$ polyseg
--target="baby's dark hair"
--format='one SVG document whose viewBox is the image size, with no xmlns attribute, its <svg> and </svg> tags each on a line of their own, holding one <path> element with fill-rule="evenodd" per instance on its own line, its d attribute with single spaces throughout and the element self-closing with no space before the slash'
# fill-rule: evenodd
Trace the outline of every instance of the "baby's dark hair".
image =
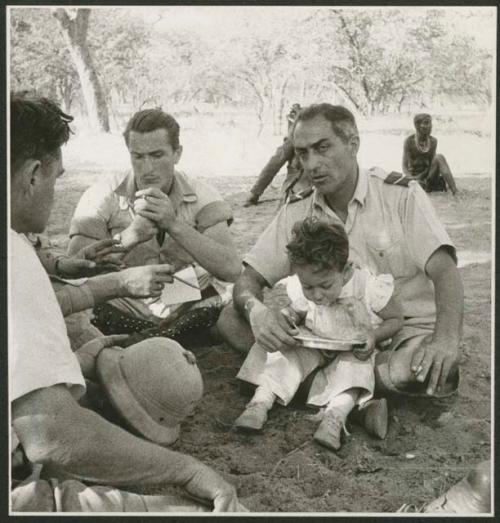
<svg viewBox="0 0 500 523">
<path fill-rule="evenodd" d="M 335 269 L 339 271 L 343 270 L 347 262 L 349 254 L 349 244 L 347 235 L 342 225 L 335 223 L 330 223 L 314 218 L 310 217 L 295 223 L 292 230 L 293 238 L 286 246 L 288 257 L 292 266 L 314 265 L 318 267 L 318 270 Z"/>
</svg>

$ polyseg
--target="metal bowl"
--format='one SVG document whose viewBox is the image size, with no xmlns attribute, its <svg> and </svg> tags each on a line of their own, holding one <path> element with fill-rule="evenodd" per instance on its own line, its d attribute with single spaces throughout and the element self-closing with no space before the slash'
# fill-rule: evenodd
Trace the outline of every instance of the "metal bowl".
<svg viewBox="0 0 500 523">
<path fill-rule="evenodd" d="M 359 339 L 341 340 L 328 338 L 324 338 L 313 335 L 305 335 L 301 334 L 293 337 L 299 341 L 302 347 L 306 348 L 335 351 L 351 351 L 354 345 L 361 345 L 366 343 L 366 339 L 358 338 Z"/>
</svg>

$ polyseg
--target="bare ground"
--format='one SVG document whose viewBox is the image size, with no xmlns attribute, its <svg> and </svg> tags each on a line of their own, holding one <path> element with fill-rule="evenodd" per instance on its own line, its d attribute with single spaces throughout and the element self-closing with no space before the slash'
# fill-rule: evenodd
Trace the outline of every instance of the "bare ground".
<svg viewBox="0 0 500 523">
<path fill-rule="evenodd" d="M 313 411 L 298 404 L 286 408 L 275 406 L 262 435 L 245 435 L 232 431 L 232 423 L 248 401 L 235 377 L 244 357 L 224 345 L 200 346 L 194 349 L 204 378 L 205 394 L 195 416 L 184 424 L 181 441 L 173 448 L 193 455 L 212 466 L 236 486 L 242 503 L 254 512 L 395 512 L 404 502 L 421 503 L 436 497 L 464 475 L 471 465 L 491 455 L 491 262 L 469 264 L 460 269 L 465 289 L 465 314 L 459 394 L 452 399 L 440 400 L 389 398 L 390 424 L 386 441 L 370 438 L 361 427 L 354 425 L 341 450 L 335 453 L 318 446 L 311 439 L 318 422 Z M 459 187 L 463 189 L 463 199 L 457 203 L 447 194 L 432 194 L 432 200 L 459 251 L 491 252 L 491 179 L 458 179 Z M 222 177 L 212 181 L 232 205 L 235 216 L 232 231 L 242 254 L 252 245 L 275 213 L 278 193 L 276 188 L 269 189 L 258 207 L 242 208 L 245 194 L 252 180 L 248 178 Z M 68 220 L 82 190 L 90 181 L 90 175 L 81 183 L 68 182 L 61 184 L 49 232 L 58 237 L 67 232 Z M 160 493 L 167 490 L 159 487 L 148 492 Z"/>
</svg>

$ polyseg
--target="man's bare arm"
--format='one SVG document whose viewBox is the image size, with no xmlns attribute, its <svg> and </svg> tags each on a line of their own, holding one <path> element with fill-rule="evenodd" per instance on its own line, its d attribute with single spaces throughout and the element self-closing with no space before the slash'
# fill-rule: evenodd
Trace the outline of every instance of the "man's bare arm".
<svg viewBox="0 0 500 523">
<path fill-rule="evenodd" d="M 78 405 L 64 385 L 59 385 L 34 391 L 12 402 L 12 420 L 13 426 L 30 462 L 49 465 L 76 479 L 117 486 L 134 485 L 149 485 L 167 483 L 183 487 L 193 495 L 209 501 L 214 500 L 215 505 L 230 507 L 236 504 L 235 490 L 216 473 L 192 457 L 159 446 L 139 438 L 110 423 L 95 413 Z"/>
<path fill-rule="evenodd" d="M 430 371 L 430 377 L 428 389 L 428 394 L 433 394 L 435 390 L 439 390 L 443 388 L 450 372 L 456 368 L 459 358 L 459 345 L 462 332 L 462 327 L 464 304 L 464 296 L 463 285 L 457 267 L 445 247 L 441 247 L 432 254 L 426 265 L 426 271 L 434 285 L 435 291 L 436 313 L 436 324 L 432 337 L 417 350 L 412 361 L 412 370 L 417 373 L 419 381 L 424 381 Z"/>
<path fill-rule="evenodd" d="M 146 218 L 136 215 L 128 226 L 120 234 L 120 243 L 127 253 L 137 245 L 150 239 L 158 232 L 156 225 Z M 104 238 L 93 238 L 80 234 L 76 234 L 71 237 L 68 247 L 68 254 L 72 256 L 76 255 L 82 249 L 89 246 L 93 243 Z M 109 239 L 112 235 L 109 233 Z"/>
<path fill-rule="evenodd" d="M 250 266 L 245 266 L 241 274 L 236 281 L 233 290 L 233 298 L 234 306 L 241 316 L 249 321 L 249 312 L 256 302 L 262 303 L 264 286 L 265 287 L 269 286 L 265 279 L 254 269 Z"/>
<path fill-rule="evenodd" d="M 255 340 L 261 347 L 270 352 L 297 347 L 299 343 L 293 338 L 298 332 L 284 314 L 270 309 L 262 302 L 263 296 L 263 288 L 268 285 L 264 278 L 250 266 L 246 266 L 234 286 L 233 295 L 234 306 L 241 316 L 247 319 L 251 327 Z"/>
<path fill-rule="evenodd" d="M 55 290 L 56 297 L 64 317 L 93 307 L 108 300 L 121 297 L 133 297 L 137 298 L 156 297 L 161 295 L 164 284 L 172 282 L 173 266 L 166 264 L 161 265 L 152 265 L 128 268 L 121 271 L 95 276 L 80 286 L 65 285 Z"/>
<path fill-rule="evenodd" d="M 138 215 L 155 223 L 158 228 L 165 231 L 181 246 L 204 268 L 212 275 L 225 281 L 235 281 L 241 271 L 241 260 L 234 245 L 227 223 L 222 221 L 207 228 L 202 232 L 197 230 L 178 216 L 169 197 L 157 188 L 148 188 L 137 192 L 134 207 L 135 211 Z"/>
<path fill-rule="evenodd" d="M 177 221 L 168 229 L 169 235 L 190 254 L 195 259 L 197 263 L 215 277 L 227 282 L 234 282 L 241 272 L 241 259 L 237 251 L 231 236 L 227 223 L 220 222 L 208 228 L 202 233 L 198 231 L 185 222 L 181 221 Z"/>
</svg>

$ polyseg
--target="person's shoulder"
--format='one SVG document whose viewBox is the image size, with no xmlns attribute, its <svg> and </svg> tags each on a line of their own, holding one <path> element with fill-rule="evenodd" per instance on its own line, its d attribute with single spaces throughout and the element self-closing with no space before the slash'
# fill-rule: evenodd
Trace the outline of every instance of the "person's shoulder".
<svg viewBox="0 0 500 523">
<path fill-rule="evenodd" d="M 208 200 L 223 200 L 223 199 L 218 190 L 214 185 L 209 183 L 209 180 L 202 179 L 196 176 L 187 175 L 184 171 L 175 171 L 175 176 L 183 194 L 183 199 L 185 203 L 192 203 L 201 202 L 202 204 Z"/>
<path fill-rule="evenodd" d="M 392 171 L 388 173 L 384 170 L 378 167 L 373 167 L 367 171 L 369 176 L 370 182 L 378 184 L 385 189 L 387 185 L 390 186 L 400 188 L 408 188 L 412 182 L 415 182 L 415 180 L 397 171 Z"/>
<path fill-rule="evenodd" d="M 10 231 L 10 239 L 11 245 L 15 245 L 17 247 L 25 248 L 29 248 L 29 245 L 32 245 L 27 235 L 23 235 L 23 234 L 17 232 L 11 228 Z M 31 235 L 31 232 L 27 234 Z"/>
<path fill-rule="evenodd" d="M 12 229 L 10 231 L 10 247 L 12 258 L 15 262 L 16 269 L 24 270 L 29 266 L 31 270 L 35 265 L 39 263 L 34 246 L 26 235 L 17 232 Z"/>
<path fill-rule="evenodd" d="M 415 133 L 414 133 L 410 135 L 409 135 L 404 139 L 404 143 L 407 144 L 411 144 L 413 141 L 415 137 Z"/>
</svg>

